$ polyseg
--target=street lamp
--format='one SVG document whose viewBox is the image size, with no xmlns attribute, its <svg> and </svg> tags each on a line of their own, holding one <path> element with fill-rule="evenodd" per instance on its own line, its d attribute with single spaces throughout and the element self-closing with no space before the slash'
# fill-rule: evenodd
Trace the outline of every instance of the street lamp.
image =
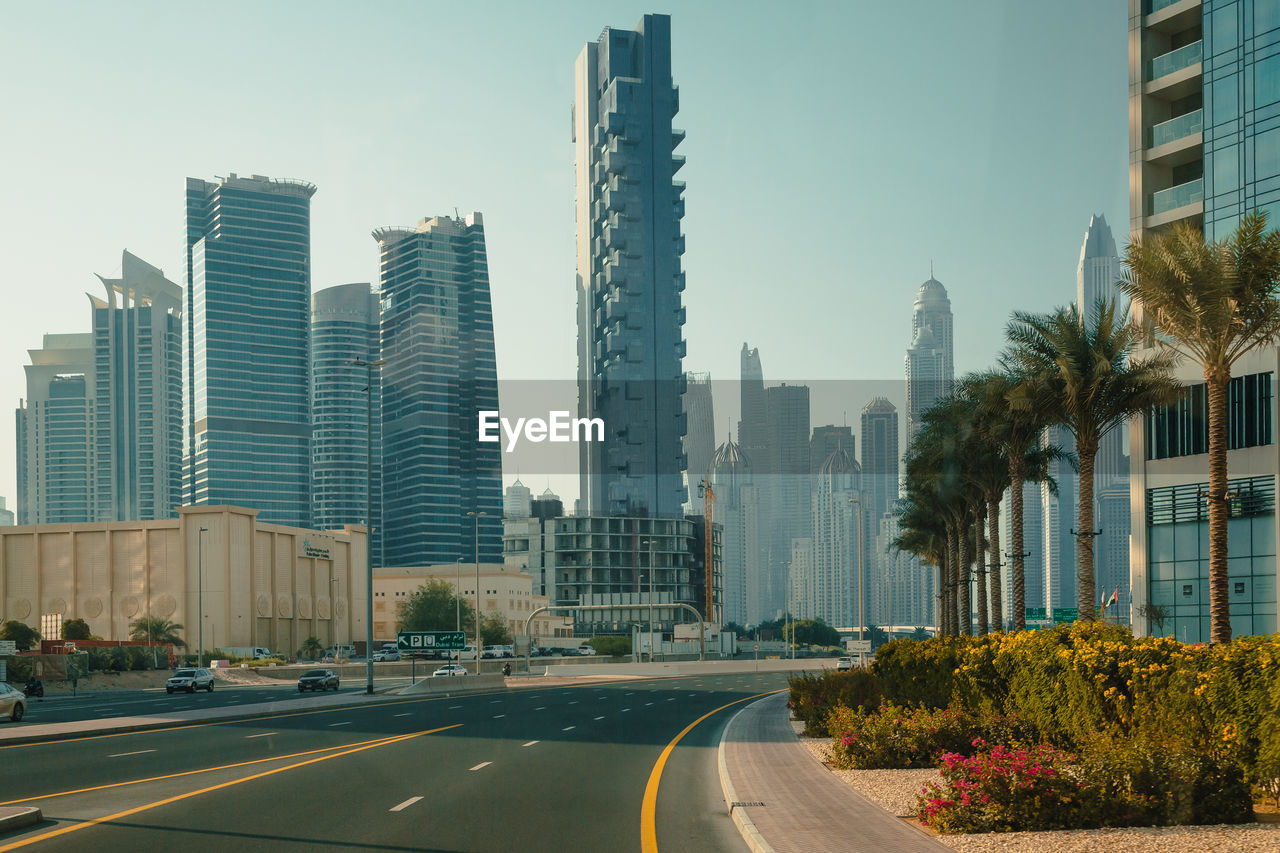
<svg viewBox="0 0 1280 853">
<path fill-rule="evenodd" d="M 456 632 L 461 632 L 460 612 L 461 604 L 461 590 L 460 586 L 461 580 L 461 568 L 464 558 L 460 557 L 456 559 L 457 573 L 455 589 L 456 617 Z"/>
<path fill-rule="evenodd" d="M 863 570 L 863 553 L 864 549 L 863 534 L 863 506 L 859 498 L 849 498 L 848 503 L 857 505 L 858 531 L 858 612 L 859 624 L 858 629 L 859 651 L 859 664 L 865 663 L 864 653 L 861 649 L 861 645 L 864 638 L 863 634 L 865 622 L 864 617 Z"/>
<path fill-rule="evenodd" d="M 474 519 L 474 556 L 476 575 L 476 587 L 475 650 L 476 674 L 479 675 L 481 671 L 481 645 L 480 566 L 478 547 L 478 529 L 480 517 L 487 516 L 486 512 L 468 511 L 465 515 Z"/>
<path fill-rule="evenodd" d="M 199 650 L 198 655 L 198 666 L 202 668 L 204 651 L 203 638 L 203 625 L 204 621 L 203 600 L 203 548 L 204 534 L 208 532 L 208 528 L 200 527 L 198 533 L 198 612 L 199 616 L 198 637 Z"/>
<path fill-rule="evenodd" d="M 372 513 L 372 375 L 374 367 L 380 367 L 386 363 L 381 359 L 375 361 L 356 359 L 351 364 L 365 367 L 367 374 L 367 454 L 366 491 L 366 629 L 366 694 L 372 695 L 374 691 L 372 650 L 373 642 L 373 590 L 371 558 L 374 527 Z"/>
</svg>

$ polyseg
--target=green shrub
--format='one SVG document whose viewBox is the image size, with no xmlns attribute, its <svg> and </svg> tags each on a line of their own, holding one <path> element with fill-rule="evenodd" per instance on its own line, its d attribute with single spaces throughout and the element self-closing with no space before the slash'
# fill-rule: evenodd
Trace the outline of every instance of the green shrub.
<svg viewBox="0 0 1280 853">
<path fill-rule="evenodd" d="M 1020 718 L 986 712 L 977 714 L 958 706 L 940 710 L 906 708 L 885 702 L 876 711 L 864 712 L 838 707 L 828 717 L 825 725 L 833 740 L 830 755 L 833 764 L 842 769 L 893 769 L 936 767 L 946 753 L 971 754 L 974 742 L 993 742 L 1005 745 L 1038 743 L 1039 737 L 1034 728 Z"/>
<path fill-rule="evenodd" d="M 880 680 L 885 698 L 899 705 L 940 709 L 950 704 L 954 687 L 954 673 L 957 667 L 957 651 L 960 638 L 938 638 L 922 641 L 903 638 L 891 641 L 878 648 L 870 669 Z"/>
<path fill-rule="evenodd" d="M 855 710 L 869 710 L 878 707 L 881 702 L 879 679 L 867 670 L 856 669 L 843 672 L 828 670 L 812 673 L 805 672 L 789 677 L 790 695 L 788 705 L 794 718 L 805 723 L 804 734 L 811 737 L 830 736 L 826 726 L 827 719 L 837 706 Z"/>
<path fill-rule="evenodd" d="M 618 656 L 630 655 L 632 651 L 632 640 L 630 636 L 621 636 L 601 635 L 592 638 L 590 644 L 599 655 Z"/>
</svg>

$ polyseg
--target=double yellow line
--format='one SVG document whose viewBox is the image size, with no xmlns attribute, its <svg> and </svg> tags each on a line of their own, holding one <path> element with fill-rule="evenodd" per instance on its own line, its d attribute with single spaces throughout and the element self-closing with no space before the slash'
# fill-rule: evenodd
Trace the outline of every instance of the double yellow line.
<svg viewBox="0 0 1280 853">
<path fill-rule="evenodd" d="M 0 853 L 15 850 L 37 842 L 51 839 L 97 825 L 114 821 L 169 804 L 290 770 L 367 750 L 458 727 L 463 724 L 446 726 L 334 748 L 340 750 L 294 763 L 163 799 L 112 814 L 52 830 L 22 839 L 0 847 Z M 221 770 L 273 761 L 280 761 L 330 750 L 312 750 L 312 751 L 234 764 L 76 790 L 8 802 L 4 805 L 92 791 Z"/>
</svg>

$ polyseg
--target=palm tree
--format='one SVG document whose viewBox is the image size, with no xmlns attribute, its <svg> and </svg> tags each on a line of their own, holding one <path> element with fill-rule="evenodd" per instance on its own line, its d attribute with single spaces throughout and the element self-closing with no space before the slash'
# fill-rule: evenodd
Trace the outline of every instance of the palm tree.
<svg viewBox="0 0 1280 853">
<path fill-rule="evenodd" d="M 1118 315 L 1115 299 L 1098 299 L 1086 319 L 1075 305 L 1046 314 L 1015 312 L 1006 330 L 1011 347 L 1007 356 L 1027 379 L 1012 394 L 1011 407 L 1021 411 L 1039 411 L 1072 433 L 1079 461 L 1079 480 L 1077 592 L 1079 619 L 1089 622 L 1095 618 L 1094 547 L 1094 465 L 1101 438 L 1132 416 L 1176 399 L 1181 387 L 1169 374 L 1175 360 L 1174 352 L 1158 351 L 1140 359 L 1131 358 L 1143 339 L 1141 329 Z"/>
<path fill-rule="evenodd" d="M 186 647 L 186 642 L 182 637 L 183 625 L 158 617 L 144 615 L 133 621 L 130 625 L 130 639 L 137 641 L 144 641 L 179 647 Z"/>
<path fill-rule="evenodd" d="M 1201 366 L 1207 387 L 1209 469 L 1208 474 L 1210 641 L 1215 643 L 1231 641 L 1228 596 L 1227 394 L 1234 364 L 1249 351 L 1280 337 L 1280 233 L 1266 230 L 1266 215 L 1255 211 L 1242 218 L 1234 233 L 1222 241 L 1206 242 L 1201 230 L 1179 223 L 1170 234 L 1135 240 L 1126 251 L 1126 274 L 1119 288 L 1140 306 L 1144 316 L 1165 336 L 1158 339 L 1162 348 L 1179 352 Z"/>
<path fill-rule="evenodd" d="M 312 660 L 317 659 L 323 652 L 323 645 L 317 636 L 309 636 L 303 642 L 300 649 L 302 656 Z"/>
</svg>

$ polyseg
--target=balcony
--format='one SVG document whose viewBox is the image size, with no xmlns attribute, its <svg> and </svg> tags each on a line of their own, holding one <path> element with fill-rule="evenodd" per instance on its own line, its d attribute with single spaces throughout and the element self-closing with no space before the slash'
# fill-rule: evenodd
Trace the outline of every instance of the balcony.
<svg viewBox="0 0 1280 853">
<path fill-rule="evenodd" d="M 1203 127 L 1203 110 L 1199 109 L 1153 126 L 1151 130 L 1151 147 L 1154 148 L 1202 131 Z"/>
<path fill-rule="evenodd" d="M 1203 179 L 1201 178 L 1153 193 L 1151 197 L 1151 216 L 1156 216 L 1194 203 L 1203 201 Z"/>
<path fill-rule="evenodd" d="M 1150 74 L 1149 79 L 1154 80 L 1187 68 L 1202 61 L 1202 41 L 1197 41 L 1152 59 L 1150 65 Z"/>
</svg>

